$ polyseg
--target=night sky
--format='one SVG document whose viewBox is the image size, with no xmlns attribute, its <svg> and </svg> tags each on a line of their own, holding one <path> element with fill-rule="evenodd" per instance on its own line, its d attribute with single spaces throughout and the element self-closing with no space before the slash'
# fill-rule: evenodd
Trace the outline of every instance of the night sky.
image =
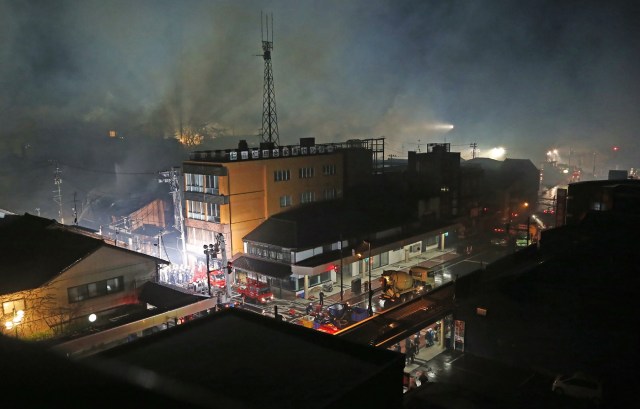
<svg viewBox="0 0 640 409">
<path fill-rule="evenodd" d="M 386 155 L 406 156 L 407 150 L 426 150 L 426 143 L 447 142 L 466 159 L 470 157 L 469 143 L 477 143 L 482 157 L 488 149 L 503 145 L 510 158 L 529 158 L 538 166 L 549 149 L 557 148 L 564 163 L 571 152 L 573 162 L 591 168 L 595 152 L 599 167 L 639 167 L 636 132 L 640 127 L 639 46 L 638 6 L 632 1 L 521 1 L 503 0 L 430 1 L 212 1 L 88 0 L 64 1 L 0 0 L 0 156 L 25 154 L 26 149 L 80 168 L 96 167 L 95 149 L 109 156 L 108 130 L 115 130 L 133 146 L 146 146 L 129 159 L 130 151 L 119 152 L 122 169 L 129 171 L 157 171 L 167 143 L 182 124 L 206 130 L 205 147 L 234 147 L 241 138 L 257 144 L 262 112 L 263 61 L 261 55 L 261 10 L 274 14 L 273 68 L 281 144 L 296 143 L 300 137 L 315 137 L 317 142 L 336 142 L 354 138 L 387 137 Z M 621 146 L 615 157 L 610 147 Z"/>
</svg>

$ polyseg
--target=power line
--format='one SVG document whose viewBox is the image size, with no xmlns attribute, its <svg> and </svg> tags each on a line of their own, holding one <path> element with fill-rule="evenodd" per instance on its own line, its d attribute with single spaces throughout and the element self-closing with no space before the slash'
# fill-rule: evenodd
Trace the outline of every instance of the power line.
<svg viewBox="0 0 640 409">
<path fill-rule="evenodd" d="M 119 172 L 102 170 L 92 169 L 87 168 L 68 164 L 64 163 L 59 163 L 69 168 L 82 170 L 90 172 L 107 174 L 122 175 L 152 175 L 156 176 L 158 171 L 138 172 Z"/>
</svg>

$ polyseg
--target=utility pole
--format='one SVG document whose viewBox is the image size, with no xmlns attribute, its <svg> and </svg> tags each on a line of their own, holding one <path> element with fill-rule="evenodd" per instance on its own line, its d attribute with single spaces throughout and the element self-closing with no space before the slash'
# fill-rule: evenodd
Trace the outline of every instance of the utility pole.
<svg viewBox="0 0 640 409">
<path fill-rule="evenodd" d="M 343 296 L 344 292 L 343 287 L 344 289 L 343 276 L 343 256 L 342 235 L 341 233 L 339 238 L 340 260 L 340 297 L 341 303 L 343 300 Z"/>
<path fill-rule="evenodd" d="M 73 208 L 74 218 L 74 225 L 78 226 L 78 217 L 76 200 L 77 192 L 74 192 L 74 204 Z"/>
<path fill-rule="evenodd" d="M 477 144 L 478 143 L 474 142 L 470 144 L 470 146 L 472 149 L 472 158 L 475 159 L 476 157 Z"/>
<path fill-rule="evenodd" d="M 170 193 L 172 197 L 174 210 L 174 228 L 180 233 L 182 261 L 183 266 L 187 264 L 186 250 L 185 233 L 181 189 L 179 180 L 180 172 L 179 168 L 174 167 L 169 171 L 158 172 L 160 176 L 159 183 L 170 183 Z"/>
</svg>

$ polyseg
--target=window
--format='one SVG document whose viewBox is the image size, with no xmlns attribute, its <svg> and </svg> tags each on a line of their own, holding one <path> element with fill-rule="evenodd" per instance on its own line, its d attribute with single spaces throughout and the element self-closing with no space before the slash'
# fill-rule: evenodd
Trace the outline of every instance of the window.
<svg viewBox="0 0 640 409">
<path fill-rule="evenodd" d="M 218 193 L 219 185 L 219 177 L 214 175 L 206 175 L 204 176 L 205 180 L 205 193 L 213 194 L 217 194 Z"/>
<path fill-rule="evenodd" d="M 374 269 L 379 268 L 381 267 L 389 264 L 389 256 L 388 252 L 385 252 L 378 255 L 376 255 L 372 256 L 372 263 L 371 268 Z"/>
<path fill-rule="evenodd" d="M 210 203 L 206 203 L 207 216 L 206 220 L 211 222 L 215 222 L 219 223 L 220 221 L 220 205 L 218 204 Z"/>
<path fill-rule="evenodd" d="M 336 189 L 333 187 L 332 187 L 324 190 L 324 199 L 327 200 L 332 200 L 336 198 Z"/>
<path fill-rule="evenodd" d="M 248 253 L 254 255 L 264 258 L 283 261 L 290 261 L 290 250 L 277 247 L 273 247 L 254 243 L 248 243 L 247 250 Z"/>
<path fill-rule="evenodd" d="M 198 201 L 186 200 L 187 206 L 187 217 L 191 219 L 201 220 L 205 220 L 205 208 L 204 203 Z"/>
<path fill-rule="evenodd" d="M 301 198 L 300 202 L 301 204 L 314 202 L 315 200 L 315 192 L 311 191 L 307 192 L 302 192 L 301 194 Z"/>
<path fill-rule="evenodd" d="M 185 191 L 196 192 L 204 192 L 204 175 L 193 174 L 189 173 L 185 173 Z"/>
<path fill-rule="evenodd" d="M 69 303 L 79 302 L 84 300 L 98 297 L 120 292 L 124 290 L 124 280 L 122 276 L 96 282 L 86 284 L 74 287 L 68 288 L 68 297 Z"/>
<path fill-rule="evenodd" d="M 279 181 L 286 181 L 290 180 L 290 172 L 287 168 L 287 170 L 278 170 L 274 171 L 274 181 L 278 182 Z"/>
<path fill-rule="evenodd" d="M 280 197 L 280 207 L 288 207 L 292 205 L 292 199 L 291 195 L 285 195 Z"/>
<path fill-rule="evenodd" d="M 206 175 L 186 173 L 184 174 L 185 182 L 185 191 L 194 192 L 202 192 L 212 194 L 217 194 L 219 187 L 219 180 L 218 176 L 212 175 Z"/>
<path fill-rule="evenodd" d="M 25 308 L 25 304 L 24 299 L 18 299 L 20 300 L 15 300 L 4 302 L 3 303 L 3 311 L 4 315 L 13 314 L 18 311 L 23 310 L 23 312 Z"/>
<path fill-rule="evenodd" d="M 314 175 L 314 168 L 312 167 L 307 167 L 303 168 L 300 168 L 299 171 L 299 178 L 303 179 L 306 178 L 312 178 Z"/>
<path fill-rule="evenodd" d="M 336 171 L 336 165 L 334 164 L 330 164 L 328 165 L 323 165 L 323 175 L 335 175 Z"/>
</svg>

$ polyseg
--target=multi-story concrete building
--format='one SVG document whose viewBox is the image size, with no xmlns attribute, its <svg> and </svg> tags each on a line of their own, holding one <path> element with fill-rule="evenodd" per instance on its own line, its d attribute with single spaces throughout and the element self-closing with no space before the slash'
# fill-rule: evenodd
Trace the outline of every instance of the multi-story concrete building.
<svg viewBox="0 0 640 409">
<path fill-rule="evenodd" d="M 430 216 L 435 220 L 459 217 L 460 181 L 460 152 L 450 152 L 450 144 L 443 143 L 428 144 L 428 152 L 424 153 L 408 152 L 408 174 L 413 179 L 414 187 L 414 194 L 418 194 L 419 213 L 421 217 Z"/>
<path fill-rule="evenodd" d="M 336 144 L 315 144 L 314 138 L 302 138 L 299 145 L 278 146 L 263 143 L 260 148 L 249 148 L 243 140 L 236 149 L 193 152 L 183 164 L 186 243 L 188 252 L 199 257 L 202 252 L 202 245 L 215 242 L 215 234 L 220 233 L 225 235 L 228 255 L 232 256 L 243 251 L 242 238 L 271 216 L 307 203 L 343 198 L 344 190 L 349 186 L 368 179 L 372 173 L 384 145 L 383 139 L 359 140 Z"/>
</svg>

